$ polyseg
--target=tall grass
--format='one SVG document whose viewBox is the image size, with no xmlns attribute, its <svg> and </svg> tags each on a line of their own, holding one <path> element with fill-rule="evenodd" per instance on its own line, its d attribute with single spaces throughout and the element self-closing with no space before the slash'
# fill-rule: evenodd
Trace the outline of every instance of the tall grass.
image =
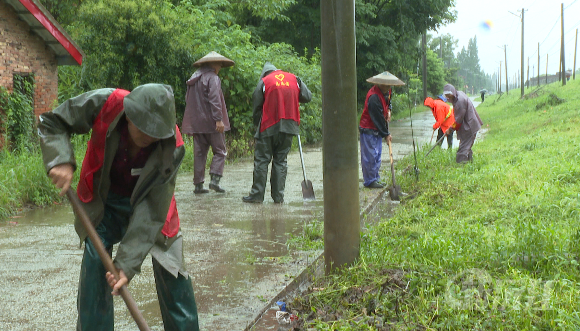
<svg viewBox="0 0 580 331">
<path fill-rule="evenodd" d="M 413 197 L 403 201 L 393 217 L 369 226 L 368 232 L 362 234 L 360 258 L 354 265 L 317 281 L 313 290 L 294 302 L 307 327 L 323 330 L 375 330 L 402 329 L 461 330 L 580 330 L 580 138 L 580 81 L 571 81 L 564 87 L 554 84 L 539 89 L 526 89 L 531 96 L 520 100 L 518 90 L 506 95 L 488 96 L 477 109 L 485 124 L 485 139 L 474 145 L 474 162 L 463 165 L 455 164 L 455 154 L 437 149 L 426 158 L 419 158 L 420 179 L 400 171 L 413 164 L 414 159 L 406 158 L 398 163 L 400 186 Z"/>
<path fill-rule="evenodd" d="M 30 149 L 25 152 L 17 151 L 12 152 L 7 149 L 0 150 L 0 166 L 2 170 L 0 173 L 0 219 L 4 219 L 17 213 L 25 208 L 46 206 L 63 200 L 58 191 L 47 176 L 45 168 L 43 164 L 40 147 Z M 86 144 L 88 137 L 84 136 L 74 136 L 72 140 L 79 169 L 85 154 Z M 78 180 L 79 171 L 76 171 L 73 181 L 76 184 Z"/>
</svg>

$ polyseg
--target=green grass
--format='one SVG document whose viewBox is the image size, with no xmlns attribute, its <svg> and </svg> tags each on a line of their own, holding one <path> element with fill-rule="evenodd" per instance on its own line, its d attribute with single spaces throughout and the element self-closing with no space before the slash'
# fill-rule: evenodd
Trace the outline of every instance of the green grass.
<svg viewBox="0 0 580 331">
<path fill-rule="evenodd" d="M 39 147 L 23 152 L 11 152 L 6 149 L 0 151 L 0 190 L 0 220 L 9 217 L 19 212 L 28 207 L 40 207 L 63 201 L 64 198 L 59 196 L 59 191 L 55 187 L 47 176 L 43 163 L 40 148 Z M 74 136 L 72 142 L 75 149 L 75 154 L 78 166 L 80 167 L 85 153 L 88 137 L 78 136 Z M 73 180 L 75 187 L 79 179 L 79 171 L 76 171 Z"/>
<path fill-rule="evenodd" d="M 351 266 L 316 281 L 311 290 L 289 306 L 299 312 L 305 327 L 321 330 L 421 330 L 580 330 L 580 158 L 580 79 L 563 87 L 553 84 L 536 91 L 532 97 L 519 100 L 519 90 L 509 94 L 489 96 L 478 108 L 486 130 L 485 139 L 474 145 L 474 163 L 462 165 L 455 164 L 455 153 L 437 149 L 426 158 L 419 158 L 420 180 L 416 182 L 413 175 L 399 172 L 415 161 L 408 157 L 397 164 L 402 189 L 413 197 L 403 201 L 393 217 L 371 226 L 361 237 L 361 251 L 359 260 Z M 560 104 L 551 94 L 565 100 Z M 526 93 L 530 94 L 536 89 L 527 89 Z"/>
</svg>

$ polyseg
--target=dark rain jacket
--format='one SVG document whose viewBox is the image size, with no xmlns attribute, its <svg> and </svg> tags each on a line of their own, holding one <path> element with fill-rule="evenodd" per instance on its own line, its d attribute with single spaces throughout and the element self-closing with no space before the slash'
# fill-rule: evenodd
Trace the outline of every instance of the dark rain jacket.
<svg viewBox="0 0 580 331">
<path fill-rule="evenodd" d="M 293 120 L 289 119 L 282 119 L 276 124 L 271 126 L 261 133 L 259 129 L 262 118 L 264 102 L 265 102 L 264 95 L 265 85 L 262 79 L 278 69 L 268 61 L 264 66 L 256 87 L 253 93 L 253 121 L 256 131 L 255 138 L 267 137 L 275 135 L 281 132 L 287 133 L 293 135 L 297 135 L 300 133 L 299 124 Z M 306 85 L 302 82 L 300 78 L 296 76 L 297 83 L 300 91 L 299 96 L 299 103 L 305 103 L 310 102 L 312 98 L 311 92 Z"/>
<path fill-rule="evenodd" d="M 130 201 L 133 210 L 127 231 L 120 243 L 114 261 L 116 267 L 123 270 L 129 279 L 139 272 L 144 259 L 149 252 L 167 270 L 175 276 L 179 273 L 187 275 L 182 262 L 182 238 L 180 234 L 168 240 L 160 233 L 165 222 L 175 187 L 177 172 L 185 153 L 184 145 L 176 148 L 176 138 L 173 136 L 159 141 L 141 171 L 140 177 L 131 196 Z M 89 132 L 97 115 L 114 89 L 98 89 L 80 95 L 68 100 L 52 111 L 40 115 L 38 128 L 45 167 L 47 172 L 57 165 L 69 163 L 76 169 L 76 163 L 73 148 L 69 138 L 71 134 L 85 134 Z M 120 139 L 120 133 L 116 128 L 119 121 L 124 116 L 124 109 L 109 126 L 105 143 L 105 151 L 103 165 L 94 175 L 94 196 L 91 202 L 82 204 L 95 228 L 101 221 L 104 214 L 104 205 L 111 185 L 109 174 Z M 75 223 L 75 228 L 82 243 L 88 235 L 77 216 Z"/>
<path fill-rule="evenodd" d="M 470 138 L 479 131 L 483 123 L 478 114 L 473 104 L 466 94 L 460 91 L 457 91 L 453 85 L 448 84 L 444 86 L 444 91 L 451 91 L 454 96 L 453 102 L 452 102 L 454 111 L 455 123 L 453 127 L 457 132 L 457 136 L 459 140 Z"/>
<path fill-rule="evenodd" d="M 388 114 L 392 107 L 391 102 L 391 89 L 384 95 L 378 86 L 374 85 L 368 92 L 366 98 L 364 107 L 359 124 L 359 132 L 372 135 L 378 135 L 384 138 L 389 135 L 387 118 Z"/>
<path fill-rule="evenodd" d="M 186 105 L 182 125 L 182 131 L 184 134 L 193 135 L 197 133 L 216 133 L 216 122 L 221 121 L 224 123 L 224 131 L 230 130 L 230 124 L 224 97 L 221 87 L 221 81 L 213 68 L 205 66 L 198 69 L 187 82 L 186 101 Z"/>
</svg>

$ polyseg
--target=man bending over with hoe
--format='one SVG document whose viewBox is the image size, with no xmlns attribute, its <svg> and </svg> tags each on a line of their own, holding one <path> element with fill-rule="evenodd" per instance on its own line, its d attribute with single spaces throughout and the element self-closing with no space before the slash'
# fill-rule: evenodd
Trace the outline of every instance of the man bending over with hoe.
<svg viewBox="0 0 580 331">
<path fill-rule="evenodd" d="M 81 268 L 77 301 L 78 309 L 77 330 L 109 331 L 114 329 L 113 298 L 111 294 L 115 294 L 138 273 L 147 254 L 151 252 L 155 281 L 165 330 L 199 330 L 196 305 L 191 281 L 183 264 L 182 253 L 182 238 L 179 228 L 179 220 L 173 195 L 177 172 L 185 153 L 180 133 L 177 129 L 173 91 L 169 85 L 147 84 L 137 87 L 131 92 L 121 89 L 106 88 L 90 91 L 68 100 L 52 111 L 41 115 L 38 126 L 44 163 L 49 176 L 64 196 L 69 189 L 77 166 L 70 140 L 71 134 L 85 134 L 92 131 L 83 163 L 77 193 L 98 235 L 111 256 L 114 244 L 119 244 L 114 262 L 119 275 L 119 280 L 106 270 L 78 215 L 75 222 L 75 229 L 85 247 Z"/>
</svg>

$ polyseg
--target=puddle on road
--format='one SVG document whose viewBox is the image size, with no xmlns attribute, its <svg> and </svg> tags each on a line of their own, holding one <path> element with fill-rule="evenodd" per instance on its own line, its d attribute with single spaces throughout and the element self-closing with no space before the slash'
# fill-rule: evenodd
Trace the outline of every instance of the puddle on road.
<svg viewBox="0 0 580 331">
<path fill-rule="evenodd" d="M 272 204 L 268 186 L 264 204 L 245 204 L 240 200 L 251 188 L 253 163 L 249 160 L 226 166 L 221 184 L 228 191 L 224 194 L 211 193 L 199 196 L 193 194 L 192 173 L 179 174 L 175 193 L 184 237 L 184 261 L 191 276 L 197 302 L 201 328 L 205 330 L 243 330 L 262 308 L 310 264 L 321 252 L 289 252 L 286 243 L 290 236 L 301 234 L 304 223 L 323 220 L 322 158 L 320 148 L 305 148 L 305 161 L 308 177 L 312 182 L 317 199 L 312 202 L 303 202 L 301 189 L 302 170 L 297 152 L 288 156 L 288 177 L 286 184 L 285 205 Z M 73 330 L 76 322 L 76 294 L 82 254 L 74 228 L 72 209 L 66 203 L 60 206 L 33 210 L 0 223 L 0 296 L 4 305 L 0 312 L 0 330 Z M 149 324 L 152 330 L 163 330 L 156 294 L 150 258 L 146 258 L 141 273 L 132 280 L 129 289 Z M 395 159 L 413 152 L 408 124 L 403 120 L 391 124 L 394 139 L 393 150 Z M 416 129 L 434 123 L 430 113 L 420 113 L 413 117 L 414 135 L 418 144 L 428 143 L 433 131 Z M 115 298 L 115 330 L 135 330 L 135 326 L 121 298 Z M 380 218 L 373 215 L 389 215 L 394 204 L 388 202 L 388 190 L 373 211 L 368 213 L 364 222 L 377 222 Z M 360 197 L 360 208 L 365 208 L 374 193 L 365 191 Z M 383 147 L 383 167 L 388 166 L 388 147 Z M 270 330 L 275 330 L 279 325 L 274 324 Z"/>
<path fill-rule="evenodd" d="M 301 187 L 292 182 L 287 187 L 287 203 L 280 206 L 267 201 L 262 204 L 246 204 L 241 202 L 242 192 L 248 187 L 248 181 L 223 181 L 230 192 L 223 194 L 212 193 L 198 197 L 192 193 L 191 174 L 181 174 L 176 194 L 184 239 L 184 260 L 192 279 L 202 330 L 243 330 L 246 325 L 267 302 L 290 283 L 321 252 L 289 252 L 286 243 L 290 236 L 300 234 L 305 223 L 321 217 L 323 208 L 322 189 L 318 184 L 317 201 L 302 202 Z M 3 262 L 0 272 L 0 294 L 6 307 L 0 311 L 0 330 L 73 330 L 76 323 L 76 296 L 79 270 L 83 252 L 78 246 L 78 238 L 74 230 L 72 210 L 68 204 L 29 211 L 0 224 L 0 258 Z M 151 260 L 148 256 L 143 264 L 142 273 L 134 278 L 129 289 L 152 330 L 163 330 L 152 271 Z M 121 298 L 115 298 L 115 330 L 135 330 L 135 325 Z M 236 171 L 251 176 L 251 164 L 231 172 L 232 178 L 237 178 Z"/>
</svg>

